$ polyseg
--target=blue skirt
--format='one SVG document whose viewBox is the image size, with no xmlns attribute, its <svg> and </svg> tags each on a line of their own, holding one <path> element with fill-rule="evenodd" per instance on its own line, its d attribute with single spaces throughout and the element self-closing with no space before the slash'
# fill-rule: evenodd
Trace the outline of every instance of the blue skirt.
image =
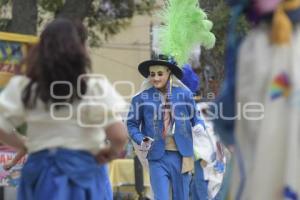
<svg viewBox="0 0 300 200">
<path fill-rule="evenodd" d="M 50 150 L 44 150 L 30 155 L 22 170 L 22 174 L 18 191 L 18 200 L 75 200 L 112 200 L 112 192 L 110 182 L 108 177 L 107 168 L 105 165 L 99 165 L 92 154 L 84 151 L 79 151 L 63 149 L 52 149 Z"/>
</svg>

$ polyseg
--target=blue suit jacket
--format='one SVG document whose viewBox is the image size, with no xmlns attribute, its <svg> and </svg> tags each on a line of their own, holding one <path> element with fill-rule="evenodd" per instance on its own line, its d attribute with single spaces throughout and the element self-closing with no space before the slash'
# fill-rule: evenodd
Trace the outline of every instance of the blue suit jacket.
<svg viewBox="0 0 300 200">
<path fill-rule="evenodd" d="M 148 136 L 154 139 L 151 149 L 149 150 L 148 157 L 149 160 L 155 160 L 159 159 L 164 155 L 165 147 L 165 141 L 162 136 L 163 126 L 162 98 L 160 92 L 153 87 L 152 88 L 145 90 L 132 98 L 131 107 L 127 119 L 127 124 L 129 135 L 136 143 L 140 145 L 144 137 Z M 180 87 L 172 87 L 172 94 L 170 97 L 171 106 L 173 113 L 172 117 L 173 117 L 175 125 L 174 134 L 174 139 L 178 150 L 181 155 L 185 157 L 189 157 L 193 156 L 192 126 L 198 124 L 202 124 L 204 127 L 204 123 L 201 119 L 198 112 L 197 113 L 195 102 L 194 102 L 192 93 L 188 90 Z"/>
</svg>

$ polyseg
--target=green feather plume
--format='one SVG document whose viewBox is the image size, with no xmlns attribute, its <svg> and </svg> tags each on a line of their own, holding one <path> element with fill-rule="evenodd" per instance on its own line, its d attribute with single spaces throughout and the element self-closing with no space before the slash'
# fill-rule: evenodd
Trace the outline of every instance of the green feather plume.
<svg viewBox="0 0 300 200">
<path fill-rule="evenodd" d="M 201 45 L 208 49 L 213 47 L 215 43 L 215 36 L 211 31 L 213 23 L 207 19 L 207 15 L 199 6 L 198 0 L 168 0 L 167 5 L 161 13 L 164 25 L 161 26 L 159 32 L 159 39 L 161 50 L 163 54 L 170 55 L 174 57 L 180 67 L 188 61 L 191 52 L 194 47 L 198 45 Z"/>
</svg>

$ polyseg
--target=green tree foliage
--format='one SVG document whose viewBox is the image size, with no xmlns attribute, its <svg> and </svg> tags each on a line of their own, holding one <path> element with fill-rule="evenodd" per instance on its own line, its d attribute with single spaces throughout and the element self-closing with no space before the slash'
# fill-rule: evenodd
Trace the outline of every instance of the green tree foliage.
<svg viewBox="0 0 300 200">
<path fill-rule="evenodd" d="M 0 0 L 0 30 L 5 31 L 28 34 L 35 34 L 38 32 L 38 28 L 43 26 L 48 21 L 57 17 L 67 17 L 71 19 L 81 20 L 87 25 L 90 38 L 90 43 L 94 46 L 101 44 L 101 42 L 108 39 L 109 37 L 118 33 L 129 25 L 133 16 L 137 14 L 141 15 L 146 14 L 150 14 L 154 7 L 156 0 L 76 0 Z M 7 12 L 10 8 L 10 13 L 5 15 L 3 12 Z"/>
</svg>

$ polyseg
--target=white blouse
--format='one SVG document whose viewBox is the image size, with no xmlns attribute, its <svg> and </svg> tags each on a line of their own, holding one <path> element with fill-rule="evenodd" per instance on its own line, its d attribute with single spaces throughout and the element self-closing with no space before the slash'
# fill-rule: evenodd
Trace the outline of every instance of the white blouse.
<svg viewBox="0 0 300 200">
<path fill-rule="evenodd" d="M 95 154 L 105 145 L 105 128 L 114 123 L 122 120 L 118 112 L 124 110 L 126 104 L 122 97 L 118 94 L 112 86 L 106 79 L 90 78 L 87 84 L 88 86 L 87 93 L 81 97 L 82 99 L 72 104 L 64 103 L 65 106 L 56 109 L 56 104 L 50 105 L 50 109 L 45 109 L 45 104 L 40 100 L 37 101 L 37 106 L 33 109 L 26 109 L 22 101 L 22 92 L 30 80 L 24 76 L 15 76 L 10 81 L 5 88 L 0 94 L 0 128 L 11 134 L 15 128 L 21 125 L 25 122 L 27 123 L 27 138 L 26 145 L 30 153 L 39 151 L 44 149 L 55 148 L 59 147 L 77 150 L 85 150 Z"/>
</svg>

